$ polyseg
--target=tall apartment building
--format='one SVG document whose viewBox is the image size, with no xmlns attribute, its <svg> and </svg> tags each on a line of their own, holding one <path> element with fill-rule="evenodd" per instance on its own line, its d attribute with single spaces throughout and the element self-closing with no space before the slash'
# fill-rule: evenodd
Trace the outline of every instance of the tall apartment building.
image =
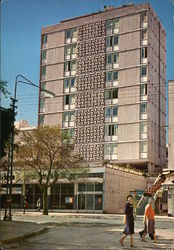
<svg viewBox="0 0 174 250">
<path fill-rule="evenodd" d="M 116 8 L 112 7 L 107 7 L 102 11 L 62 21 L 58 24 L 42 28 L 40 71 L 40 85 L 42 89 L 46 88 L 57 94 L 54 99 L 47 99 L 41 90 L 39 98 L 39 125 L 60 125 L 64 129 L 68 129 L 74 140 L 76 150 L 86 160 L 97 165 L 105 161 L 111 161 L 121 164 L 129 164 L 141 169 L 147 169 L 150 173 L 165 167 L 166 155 L 166 136 L 165 132 L 166 114 L 166 36 L 165 31 L 159 19 L 149 4 L 145 3 L 137 5 L 127 5 Z"/>
</svg>

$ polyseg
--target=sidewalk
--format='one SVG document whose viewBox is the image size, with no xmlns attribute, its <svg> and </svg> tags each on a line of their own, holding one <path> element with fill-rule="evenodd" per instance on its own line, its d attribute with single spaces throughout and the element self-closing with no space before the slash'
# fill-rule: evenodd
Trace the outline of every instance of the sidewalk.
<svg viewBox="0 0 174 250">
<path fill-rule="evenodd" d="M 0 221 L 0 242 L 1 244 L 8 243 L 21 240 L 26 238 L 29 237 L 34 236 L 43 232 L 47 230 L 41 225 L 36 223 L 30 222 L 11 221 Z"/>
</svg>

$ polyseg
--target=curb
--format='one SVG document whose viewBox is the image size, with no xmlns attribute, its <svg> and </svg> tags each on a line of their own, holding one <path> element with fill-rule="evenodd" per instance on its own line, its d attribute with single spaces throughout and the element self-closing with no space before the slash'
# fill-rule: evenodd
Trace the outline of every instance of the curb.
<svg viewBox="0 0 174 250">
<path fill-rule="evenodd" d="M 30 237 L 32 237 L 38 235 L 47 231 L 48 230 L 44 227 L 39 230 L 29 233 L 24 234 L 19 236 L 8 238 L 10 239 L 7 239 L 0 241 L 0 244 L 3 244 L 10 243 L 26 239 Z"/>
</svg>

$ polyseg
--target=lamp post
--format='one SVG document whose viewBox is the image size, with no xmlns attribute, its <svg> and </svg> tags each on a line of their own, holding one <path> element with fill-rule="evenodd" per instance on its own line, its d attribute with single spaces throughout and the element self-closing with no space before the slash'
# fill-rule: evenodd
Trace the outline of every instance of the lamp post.
<svg viewBox="0 0 174 250">
<path fill-rule="evenodd" d="M 8 198 L 9 205 L 9 209 L 8 220 L 12 220 L 11 208 L 12 200 L 12 193 L 13 175 L 13 165 L 14 153 L 13 155 L 14 147 L 14 130 L 15 114 L 15 110 L 17 107 L 15 106 L 17 101 L 16 97 L 17 95 L 17 87 L 18 83 L 22 83 L 28 85 L 38 88 L 43 91 L 47 94 L 48 94 L 48 97 L 53 97 L 56 95 L 49 90 L 43 89 L 39 86 L 35 84 L 31 81 L 22 75 L 17 75 L 15 79 L 15 86 L 14 95 L 13 99 L 11 96 L 11 99 L 12 103 L 11 103 L 13 118 L 12 130 L 11 137 L 11 148 L 10 161 L 9 180 L 10 178 L 9 189 L 9 200 Z M 8 219 L 7 218 L 5 215 L 4 220 Z"/>
</svg>

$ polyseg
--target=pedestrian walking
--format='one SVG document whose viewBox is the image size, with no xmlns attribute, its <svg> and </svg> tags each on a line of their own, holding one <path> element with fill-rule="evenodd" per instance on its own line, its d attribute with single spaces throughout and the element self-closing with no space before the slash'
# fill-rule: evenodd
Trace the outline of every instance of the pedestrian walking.
<svg viewBox="0 0 174 250">
<path fill-rule="evenodd" d="M 153 200 L 152 198 L 149 198 L 148 204 L 146 205 L 144 214 L 144 218 L 143 222 L 145 226 L 144 231 L 142 235 L 142 236 L 141 235 L 140 233 L 141 238 L 142 237 L 142 241 L 145 241 L 145 237 L 147 233 L 148 233 L 150 237 L 154 240 L 155 244 L 157 242 L 155 232 L 155 220 L 154 218 L 155 214 L 152 206 Z"/>
<path fill-rule="evenodd" d="M 125 235 L 120 239 L 120 243 L 122 247 L 123 245 L 124 239 L 128 236 L 126 235 L 130 235 L 130 246 L 133 247 L 134 247 L 133 240 L 134 228 L 134 224 L 133 207 L 133 199 L 131 195 L 127 196 L 127 201 L 125 205 L 125 209 L 124 222 L 125 226 L 123 234 Z"/>
<path fill-rule="evenodd" d="M 41 199 L 39 197 L 36 204 L 37 208 L 37 210 L 35 211 L 40 212 L 41 208 Z"/>
</svg>

